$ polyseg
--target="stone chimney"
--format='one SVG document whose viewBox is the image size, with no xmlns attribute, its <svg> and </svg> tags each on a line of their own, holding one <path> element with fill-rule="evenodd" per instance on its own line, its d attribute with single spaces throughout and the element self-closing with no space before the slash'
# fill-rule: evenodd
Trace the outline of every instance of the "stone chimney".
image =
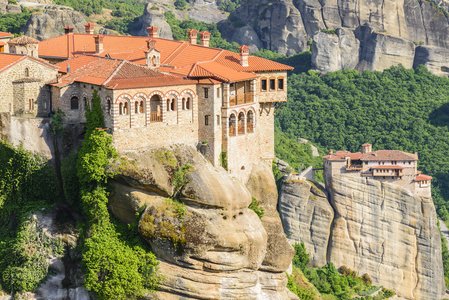
<svg viewBox="0 0 449 300">
<path fill-rule="evenodd" d="M 333 149 L 330 149 L 330 155 L 333 155 Z"/>
<path fill-rule="evenodd" d="M 98 54 L 102 52 L 103 52 L 103 40 L 105 38 L 101 35 L 97 35 L 94 37 L 95 41 L 95 53 Z"/>
<path fill-rule="evenodd" d="M 248 62 L 249 52 L 249 47 L 245 45 L 243 45 L 238 48 L 240 52 L 240 64 L 244 67 L 245 67 L 249 66 Z"/>
<path fill-rule="evenodd" d="M 95 24 L 90 22 L 84 25 L 85 27 L 85 33 L 88 34 L 94 34 L 94 28 Z"/>
<path fill-rule="evenodd" d="M 69 26 L 65 26 L 67 27 L 64 27 L 65 33 L 66 34 L 73 33 L 74 27 Z"/>
<path fill-rule="evenodd" d="M 158 36 L 158 29 L 160 29 L 156 26 L 149 26 L 151 27 L 147 27 L 149 37 L 152 38 L 157 38 Z"/>
<path fill-rule="evenodd" d="M 207 47 L 209 47 L 210 35 L 210 33 L 206 31 L 204 31 L 200 33 L 201 41 L 201 45 Z"/>
<path fill-rule="evenodd" d="M 366 143 L 362 145 L 362 152 L 363 154 L 367 153 L 371 153 L 372 151 L 372 145 L 368 143 Z"/>
<path fill-rule="evenodd" d="M 189 42 L 192 44 L 197 44 L 197 37 L 198 31 L 194 29 L 191 29 L 186 32 L 188 32 Z"/>
</svg>

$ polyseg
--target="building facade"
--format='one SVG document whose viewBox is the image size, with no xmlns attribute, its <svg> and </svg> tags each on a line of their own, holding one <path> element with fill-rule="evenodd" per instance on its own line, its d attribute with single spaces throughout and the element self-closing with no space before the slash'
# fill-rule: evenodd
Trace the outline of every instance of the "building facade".
<svg viewBox="0 0 449 300">
<path fill-rule="evenodd" d="M 350 176 L 365 177 L 380 181 L 394 184 L 403 187 L 420 196 L 431 197 L 431 176 L 423 175 L 417 169 L 418 155 L 404 152 L 397 150 L 384 150 L 372 151 L 372 144 L 362 144 L 362 152 L 354 153 L 347 151 L 338 151 L 334 153 L 332 149 L 328 155 L 323 156 L 324 175 L 325 183 L 330 184 L 332 177 L 338 174 L 345 174 Z"/>
</svg>

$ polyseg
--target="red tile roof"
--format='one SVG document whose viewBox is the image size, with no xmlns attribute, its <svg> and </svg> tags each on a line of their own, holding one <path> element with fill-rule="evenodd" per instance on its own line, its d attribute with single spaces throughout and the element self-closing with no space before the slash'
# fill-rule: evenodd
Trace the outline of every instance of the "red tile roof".
<svg viewBox="0 0 449 300">
<path fill-rule="evenodd" d="M 0 38 L 3 37 L 12 37 L 15 35 L 10 33 L 5 32 L 1 32 L 0 30 Z"/>
<path fill-rule="evenodd" d="M 58 67 L 54 65 L 52 65 L 46 61 L 42 59 L 29 56 L 21 54 L 0 53 L 0 72 L 2 72 L 11 67 L 17 63 L 23 60 L 28 59 L 35 61 L 46 66 L 54 69 L 58 69 Z"/>
<path fill-rule="evenodd" d="M 415 179 L 415 181 L 421 181 L 432 180 L 432 177 L 427 175 L 418 175 Z"/>
<path fill-rule="evenodd" d="M 325 158 L 328 160 L 336 160 L 334 161 L 341 160 L 345 160 L 345 157 L 350 157 L 351 160 L 359 160 L 362 154 L 363 153 L 358 152 L 356 153 L 352 153 L 346 150 L 342 150 L 344 151 L 338 151 L 332 154 L 330 154 L 322 157 Z"/>
<path fill-rule="evenodd" d="M 378 150 L 372 152 L 363 154 L 360 159 L 360 160 L 365 161 L 417 161 L 419 157 L 415 154 L 408 153 L 397 150 Z"/>
<path fill-rule="evenodd" d="M 391 169 L 398 170 L 396 169 L 402 170 L 406 168 L 402 166 L 388 165 L 379 165 L 381 166 L 377 166 L 370 168 L 373 169 Z"/>
<path fill-rule="evenodd" d="M 40 42 L 36 39 L 23 35 L 24 36 L 20 36 L 9 41 L 7 42 L 10 44 L 17 44 L 21 45 L 32 44 L 36 44 Z"/>
<path fill-rule="evenodd" d="M 161 62 L 162 66 L 170 66 L 174 67 L 173 72 L 185 75 L 186 69 L 193 70 L 195 64 L 200 63 L 208 63 L 207 67 L 203 66 L 205 74 L 210 75 L 206 72 L 213 73 L 216 78 L 223 78 L 223 80 L 234 80 L 234 77 L 230 78 L 223 76 L 223 72 L 218 72 L 224 68 L 232 69 L 235 74 L 236 78 L 244 78 L 244 75 L 237 73 L 256 72 L 283 71 L 294 69 L 292 67 L 258 57 L 251 56 L 248 58 L 249 66 L 244 68 L 240 63 L 240 54 L 220 49 L 193 44 L 185 41 L 176 41 L 159 38 L 153 38 L 156 42 L 155 48 L 161 51 Z M 85 54 L 95 54 L 95 46 L 94 35 L 89 34 L 71 33 L 41 42 L 39 46 L 39 55 L 42 57 L 58 57 L 62 59 Z M 105 35 L 103 45 L 104 51 L 98 55 L 114 58 L 124 59 L 138 64 L 145 65 L 145 50 L 147 50 L 147 43 L 148 37 L 120 36 Z"/>
<path fill-rule="evenodd" d="M 104 86 L 111 89 L 123 89 L 179 85 L 196 84 L 196 81 L 184 79 L 176 76 L 165 74 L 155 70 L 152 70 L 147 67 L 132 63 L 127 61 L 102 57 L 88 56 L 80 56 L 57 65 L 66 71 L 69 63 L 71 67 L 71 72 L 61 77 L 61 82 L 51 84 L 59 87 L 76 82 L 80 82 Z"/>
</svg>

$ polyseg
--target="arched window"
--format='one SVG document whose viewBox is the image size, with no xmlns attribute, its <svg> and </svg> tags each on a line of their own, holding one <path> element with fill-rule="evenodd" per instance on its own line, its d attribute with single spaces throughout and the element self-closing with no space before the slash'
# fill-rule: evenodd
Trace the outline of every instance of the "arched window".
<svg viewBox="0 0 449 300">
<path fill-rule="evenodd" d="M 189 96 L 186 101 L 186 109 L 189 110 L 191 109 L 191 99 Z"/>
<path fill-rule="evenodd" d="M 119 106 L 119 115 L 122 115 L 123 113 L 123 103 L 120 103 Z"/>
<path fill-rule="evenodd" d="M 29 68 L 27 68 L 29 67 L 25 68 L 24 74 L 25 72 L 25 77 L 29 77 Z"/>
<path fill-rule="evenodd" d="M 170 101 L 168 98 L 167 103 L 167 111 L 170 111 L 171 105 L 170 106 Z"/>
<path fill-rule="evenodd" d="M 182 110 L 186 110 L 186 99 L 184 98 L 182 98 Z"/>
<path fill-rule="evenodd" d="M 171 111 L 175 111 L 176 109 L 175 101 L 176 103 L 175 99 L 172 99 L 171 102 Z"/>
<path fill-rule="evenodd" d="M 110 114 L 111 114 L 111 100 L 108 99 L 107 102 L 107 113 Z"/>
<path fill-rule="evenodd" d="M 140 101 L 139 109 L 139 113 L 144 113 L 144 101 Z"/>
<path fill-rule="evenodd" d="M 125 102 L 123 108 L 123 115 L 128 115 L 129 111 L 127 110 L 129 109 L 128 106 L 128 102 Z"/>
<path fill-rule="evenodd" d="M 247 132 L 253 132 L 254 128 L 254 113 L 251 111 L 250 110 L 247 114 L 247 122 L 246 126 L 247 128 Z"/>
<path fill-rule="evenodd" d="M 74 96 L 71 99 L 70 104 L 71 102 L 71 110 L 75 110 L 79 109 L 79 101 L 78 97 Z"/>
<path fill-rule="evenodd" d="M 135 105 L 135 114 L 138 114 L 139 112 L 139 104 L 136 100 Z"/>
<path fill-rule="evenodd" d="M 238 134 L 244 134 L 245 132 L 245 114 L 242 112 L 240 112 L 238 116 Z"/>
<path fill-rule="evenodd" d="M 33 111 L 34 107 L 34 99 L 29 99 L 29 111 Z"/>
<path fill-rule="evenodd" d="M 229 118 L 229 135 L 231 136 L 235 136 L 236 134 L 236 118 L 235 114 L 231 114 Z"/>
<path fill-rule="evenodd" d="M 153 95 L 150 100 L 150 122 L 161 122 L 162 120 L 161 107 L 162 103 L 161 98 L 157 95 Z M 168 100 L 167 102 L 167 108 L 168 106 Z"/>
</svg>

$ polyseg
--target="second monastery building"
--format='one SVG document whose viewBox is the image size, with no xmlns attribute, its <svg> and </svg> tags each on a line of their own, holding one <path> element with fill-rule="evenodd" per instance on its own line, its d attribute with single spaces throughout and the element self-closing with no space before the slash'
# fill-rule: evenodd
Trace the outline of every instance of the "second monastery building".
<svg viewBox="0 0 449 300">
<path fill-rule="evenodd" d="M 58 76 L 46 81 L 42 95 L 47 95 L 28 107 L 30 115 L 44 116 L 59 109 L 65 113 L 67 122 L 84 122 L 84 112 L 95 90 L 100 96 L 107 127 L 111 129 L 116 148 L 122 150 L 164 146 L 175 143 L 182 143 L 201 148 L 204 155 L 215 165 L 220 165 L 223 155 L 227 156 L 228 169 L 244 178 L 248 176 L 253 166 L 263 161 L 270 165 L 274 155 L 274 113 L 287 99 L 287 72 L 293 68 L 276 62 L 249 55 L 249 46 L 240 46 L 240 53 L 209 47 L 210 32 L 200 32 L 200 45 L 197 41 L 198 31 L 189 29 L 189 41 L 176 41 L 158 38 L 158 27 L 152 26 L 148 28 L 149 37 L 98 35 L 93 34 L 93 23 L 87 23 L 85 33 L 73 33 L 73 28 L 66 26 L 64 35 L 37 43 L 32 38 L 21 44 L 11 44 L 18 56 L 36 57 L 34 63 L 50 62 L 59 69 Z"/>
</svg>

